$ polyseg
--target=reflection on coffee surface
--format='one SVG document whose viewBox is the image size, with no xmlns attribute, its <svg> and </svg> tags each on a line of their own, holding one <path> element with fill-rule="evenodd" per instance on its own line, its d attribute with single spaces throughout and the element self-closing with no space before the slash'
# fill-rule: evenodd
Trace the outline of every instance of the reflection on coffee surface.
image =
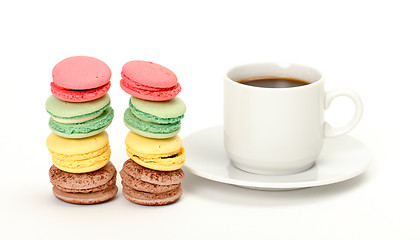
<svg viewBox="0 0 420 240">
<path fill-rule="evenodd" d="M 271 88 L 285 88 L 296 87 L 305 85 L 310 84 L 309 82 L 299 79 L 291 78 L 287 78 L 273 77 L 267 76 L 269 77 L 256 77 L 248 78 L 237 81 L 239 83 L 247 85 L 256 87 Z"/>
</svg>

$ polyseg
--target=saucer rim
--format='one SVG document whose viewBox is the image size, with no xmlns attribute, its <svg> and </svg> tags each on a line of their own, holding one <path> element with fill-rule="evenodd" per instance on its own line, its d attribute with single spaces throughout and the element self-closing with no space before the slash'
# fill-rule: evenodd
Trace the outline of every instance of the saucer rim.
<svg viewBox="0 0 420 240">
<path fill-rule="evenodd" d="M 253 189 L 274 190 L 291 190 L 323 186 L 329 185 L 346 181 L 356 177 L 364 173 L 368 168 L 370 164 L 369 162 L 364 168 L 357 172 L 338 178 L 321 180 L 311 181 L 289 182 L 286 183 L 282 182 L 275 183 L 273 182 L 253 182 L 242 180 L 221 177 L 197 171 L 189 167 L 184 165 L 184 168 L 189 172 L 195 175 L 206 179 L 212 181 L 242 187 Z M 312 170 L 310 169 L 299 173 L 303 173 Z M 244 172 L 247 174 L 251 174 L 253 173 Z M 287 176 L 295 175 L 296 174 L 291 174 Z"/>
<path fill-rule="evenodd" d="M 323 186 L 346 181 L 356 177 L 366 172 L 369 167 L 371 163 L 371 155 L 366 146 L 359 140 L 349 135 L 343 136 L 344 137 L 350 138 L 360 143 L 364 147 L 366 151 L 369 155 L 363 167 L 362 167 L 357 171 L 338 177 L 322 179 L 304 181 L 294 182 L 251 182 L 247 180 L 234 179 L 230 178 L 222 177 L 202 171 L 197 170 L 189 166 L 188 159 L 182 167 L 189 172 L 197 176 L 216 182 L 242 187 L 259 190 L 291 190 Z M 189 134 L 182 139 L 185 139 L 193 135 L 206 130 L 213 128 L 223 128 L 222 124 L 209 127 L 200 129 Z M 309 169 L 302 172 L 286 175 L 284 176 L 292 176 L 303 173 L 313 170 L 319 166 L 315 162 L 314 166 Z M 246 174 L 253 175 L 255 174 L 240 170 Z M 229 159 L 226 160 L 230 161 Z"/>
</svg>

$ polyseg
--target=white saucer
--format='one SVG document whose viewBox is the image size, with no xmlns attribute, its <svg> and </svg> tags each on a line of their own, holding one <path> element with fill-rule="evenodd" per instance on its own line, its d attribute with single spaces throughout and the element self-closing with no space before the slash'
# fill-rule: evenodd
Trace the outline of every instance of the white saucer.
<svg viewBox="0 0 420 240">
<path fill-rule="evenodd" d="M 346 135 L 346 136 L 325 139 L 324 147 L 314 167 L 304 172 L 295 174 L 279 176 L 270 176 L 253 174 L 238 169 L 233 166 L 224 150 L 223 141 L 223 126 L 217 126 L 198 131 L 183 138 L 183 145 L 186 149 L 187 157 L 184 168 L 194 174 L 207 179 L 223 183 L 235 185 L 248 188 L 264 190 L 288 190 L 319 186 L 336 183 L 350 179 L 359 175 L 367 169 L 371 159 L 368 149 L 360 142 L 356 139 Z"/>
</svg>

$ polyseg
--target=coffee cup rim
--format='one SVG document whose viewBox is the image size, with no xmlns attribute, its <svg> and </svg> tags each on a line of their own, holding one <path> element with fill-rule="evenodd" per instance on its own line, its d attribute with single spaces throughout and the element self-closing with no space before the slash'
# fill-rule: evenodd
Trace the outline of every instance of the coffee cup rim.
<svg viewBox="0 0 420 240">
<path fill-rule="evenodd" d="M 250 89 L 257 89 L 263 91 L 292 91 L 300 89 L 313 87 L 320 84 L 324 81 L 324 74 L 318 69 L 305 64 L 291 62 L 279 61 L 268 61 L 264 62 L 254 62 L 239 64 L 232 67 L 228 69 L 225 73 L 224 78 L 233 84 L 237 86 Z M 275 65 L 280 66 L 286 68 L 292 66 L 304 68 L 313 72 L 314 73 L 320 76 L 314 80 L 301 79 L 310 83 L 308 84 L 294 87 L 286 88 L 268 88 L 255 86 L 251 86 L 244 84 L 238 82 L 240 79 L 236 80 L 232 78 L 229 74 L 233 71 L 239 68 L 254 67 L 257 65 Z M 274 75 L 272 75 L 265 75 L 270 77 Z M 245 80 L 246 77 L 240 78 Z M 248 76 L 249 78 L 253 76 Z M 260 76 L 263 77 L 265 76 Z M 297 78 L 300 79 L 302 78 Z"/>
</svg>

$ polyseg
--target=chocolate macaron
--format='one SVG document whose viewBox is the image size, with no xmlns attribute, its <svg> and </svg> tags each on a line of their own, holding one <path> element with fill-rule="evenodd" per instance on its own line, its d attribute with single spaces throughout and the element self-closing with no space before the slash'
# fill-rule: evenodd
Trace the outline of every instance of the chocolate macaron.
<svg viewBox="0 0 420 240">
<path fill-rule="evenodd" d="M 116 183 L 116 179 L 117 171 L 111 162 L 109 162 L 102 168 L 93 172 L 83 173 L 71 173 L 60 170 L 54 165 L 52 165 L 49 171 L 50 182 L 53 184 L 53 194 L 59 199 L 66 202 L 76 204 L 94 204 L 104 202 L 110 200 L 117 194 L 118 190 Z"/>
<path fill-rule="evenodd" d="M 125 162 L 121 171 L 119 172 L 122 179 L 123 190 L 123 195 L 130 201 L 137 204 L 157 206 L 158 205 L 164 205 L 172 203 L 178 200 L 181 196 L 183 192 L 181 186 L 181 182 L 184 177 L 184 172 L 180 169 L 173 171 L 159 171 L 143 167 L 130 159 Z"/>
</svg>

